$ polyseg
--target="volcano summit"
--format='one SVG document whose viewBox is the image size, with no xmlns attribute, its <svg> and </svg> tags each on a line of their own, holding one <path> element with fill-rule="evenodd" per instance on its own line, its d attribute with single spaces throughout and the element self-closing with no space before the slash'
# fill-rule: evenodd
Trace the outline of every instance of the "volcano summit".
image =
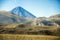
<svg viewBox="0 0 60 40">
<path fill-rule="evenodd" d="M 24 18 L 35 18 L 35 16 L 23 8 L 21 7 L 17 7 L 12 10 L 12 14 L 15 14 Z"/>
</svg>

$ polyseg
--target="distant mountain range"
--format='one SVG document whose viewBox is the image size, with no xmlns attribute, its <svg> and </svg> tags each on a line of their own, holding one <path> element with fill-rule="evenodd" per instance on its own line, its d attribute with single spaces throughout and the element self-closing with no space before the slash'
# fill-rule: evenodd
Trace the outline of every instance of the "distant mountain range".
<svg viewBox="0 0 60 40">
<path fill-rule="evenodd" d="M 17 7 L 13 9 L 12 10 L 7 12 L 8 11 L 0 11 L 0 24 L 8 24 L 15 23 L 19 24 L 17 23 L 22 24 L 30 24 L 40 26 L 60 26 L 60 14 L 53 15 L 47 18 L 45 17 L 38 17 L 38 18 L 31 13 L 24 9 L 25 8 L 19 7 Z"/>
</svg>

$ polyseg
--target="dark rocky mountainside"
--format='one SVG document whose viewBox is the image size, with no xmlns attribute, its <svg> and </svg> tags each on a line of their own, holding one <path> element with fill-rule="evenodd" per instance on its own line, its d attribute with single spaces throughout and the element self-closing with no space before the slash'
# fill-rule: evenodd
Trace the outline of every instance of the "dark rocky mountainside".
<svg viewBox="0 0 60 40">
<path fill-rule="evenodd" d="M 34 25 L 43 26 L 60 26 L 60 14 L 55 14 L 57 15 L 53 15 L 49 17 L 48 18 L 44 17 L 35 18 L 33 22 Z"/>
</svg>

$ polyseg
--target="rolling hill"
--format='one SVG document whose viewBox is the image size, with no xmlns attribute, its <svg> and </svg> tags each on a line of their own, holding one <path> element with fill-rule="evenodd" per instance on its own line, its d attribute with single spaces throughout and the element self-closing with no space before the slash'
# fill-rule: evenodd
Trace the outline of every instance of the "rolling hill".
<svg viewBox="0 0 60 40">
<path fill-rule="evenodd" d="M 30 22 L 28 20 L 17 15 L 15 15 L 10 12 L 4 11 L 0 11 L 0 24 L 6 24 L 17 23 L 25 23 Z"/>
</svg>

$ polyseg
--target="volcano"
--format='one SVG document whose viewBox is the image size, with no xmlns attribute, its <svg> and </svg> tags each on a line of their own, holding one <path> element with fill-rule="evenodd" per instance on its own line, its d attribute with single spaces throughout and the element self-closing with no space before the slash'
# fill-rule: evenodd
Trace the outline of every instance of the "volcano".
<svg viewBox="0 0 60 40">
<path fill-rule="evenodd" d="M 12 10 L 12 14 L 14 14 L 20 16 L 24 18 L 36 18 L 36 16 L 35 16 L 23 8 L 21 7 L 17 7 Z"/>
</svg>

